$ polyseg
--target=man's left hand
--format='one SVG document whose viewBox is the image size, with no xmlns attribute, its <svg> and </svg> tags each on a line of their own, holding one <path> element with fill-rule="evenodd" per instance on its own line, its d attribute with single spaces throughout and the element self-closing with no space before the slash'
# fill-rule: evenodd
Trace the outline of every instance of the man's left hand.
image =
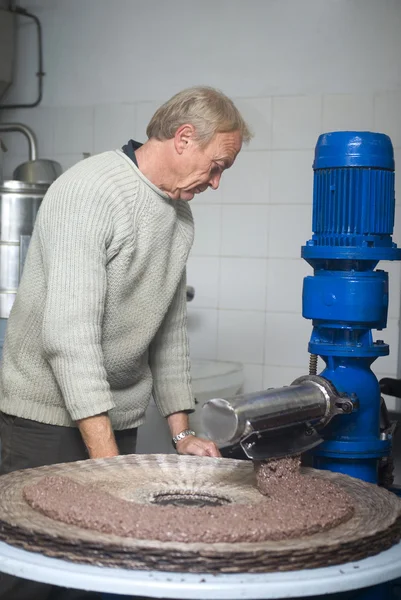
<svg viewBox="0 0 401 600">
<path fill-rule="evenodd" d="M 179 454 L 200 456 L 221 457 L 220 451 L 219 450 L 215 443 L 207 439 L 201 438 L 190 435 L 177 442 L 176 449 Z"/>
</svg>

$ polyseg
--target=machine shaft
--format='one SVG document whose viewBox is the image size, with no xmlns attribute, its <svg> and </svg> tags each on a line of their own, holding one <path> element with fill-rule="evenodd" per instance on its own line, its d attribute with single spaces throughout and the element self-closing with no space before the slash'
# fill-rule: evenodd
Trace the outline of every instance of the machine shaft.
<svg viewBox="0 0 401 600">
<path fill-rule="evenodd" d="M 330 402 L 327 392 L 324 388 L 311 382 L 306 382 L 301 384 L 266 390 L 255 393 L 241 395 L 228 399 L 216 398 L 209 401 L 203 406 L 203 425 L 209 437 L 222 446 L 236 444 L 253 429 L 262 430 L 272 430 L 306 422 L 315 424 L 321 422 L 329 414 Z"/>
<path fill-rule="evenodd" d="M 202 422 L 205 433 L 221 447 L 241 445 L 247 456 L 253 459 L 264 459 L 301 453 L 314 447 L 323 441 L 319 432 L 337 413 L 352 412 L 353 406 L 349 398 L 339 396 L 331 384 L 323 378 L 311 375 L 298 378 L 290 386 L 269 389 L 255 393 L 245 394 L 226 399 L 214 398 L 205 403 L 202 410 Z"/>
</svg>

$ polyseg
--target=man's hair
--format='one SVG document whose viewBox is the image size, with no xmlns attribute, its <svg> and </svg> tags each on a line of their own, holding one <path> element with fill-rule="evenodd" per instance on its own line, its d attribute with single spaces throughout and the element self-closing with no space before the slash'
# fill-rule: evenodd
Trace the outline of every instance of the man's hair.
<svg viewBox="0 0 401 600">
<path fill-rule="evenodd" d="M 196 139 L 201 146 L 206 146 L 215 134 L 239 131 L 244 143 L 248 143 L 252 137 L 252 133 L 238 110 L 231 99 L 230 99 L 220 91 L 210 87 L 198 86 L 183 90 L 175 95 L 157 110 L 149 123 L 146 131 L 148 138 L 155 138 L 159 140 L 165 140 L 173 138 L 178 128 L 184 124 L 190 124 L 194 126 L 196 133 Z"/>
</svg>

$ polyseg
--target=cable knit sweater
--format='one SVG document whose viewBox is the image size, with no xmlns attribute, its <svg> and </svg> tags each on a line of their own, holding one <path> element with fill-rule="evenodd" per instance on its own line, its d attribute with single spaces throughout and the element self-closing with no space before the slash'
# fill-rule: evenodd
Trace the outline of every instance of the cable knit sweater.
<svg viewBox="0 0 401 600">
<path fill-rule="evenodd" d="M 185 265 L 193 240 L 193 221 L 188 203 L 172 200 L 143 176 L 130 159 L 118 150 L 103 153 L 80 162 L 61 176 L 49 189 L 43 201 L 37 218 L 20 285 L 7 328 L 1 375 L 0 410 L 8 414 L 55 425 L 74 426 L 76 420 L 108 411 L 114 429 L 118 430 L 140 426 L 152 392 L 162 415 L 193 409 L 186 323 L 186 292 Z"/>
</svg>

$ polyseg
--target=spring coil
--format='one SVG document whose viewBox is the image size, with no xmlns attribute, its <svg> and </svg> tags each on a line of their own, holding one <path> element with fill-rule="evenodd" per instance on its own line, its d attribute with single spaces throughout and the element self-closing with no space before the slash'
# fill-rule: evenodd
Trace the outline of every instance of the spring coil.
<svg viewBox="0 0 401 600">
<path fill-rule="evenodd" d="M 309 366 L 309 375 L 317 375 L 317 369 L 318 359 L 318 355 L 314 354 L 312 354 L 310 355 Z"/>
</svg>

